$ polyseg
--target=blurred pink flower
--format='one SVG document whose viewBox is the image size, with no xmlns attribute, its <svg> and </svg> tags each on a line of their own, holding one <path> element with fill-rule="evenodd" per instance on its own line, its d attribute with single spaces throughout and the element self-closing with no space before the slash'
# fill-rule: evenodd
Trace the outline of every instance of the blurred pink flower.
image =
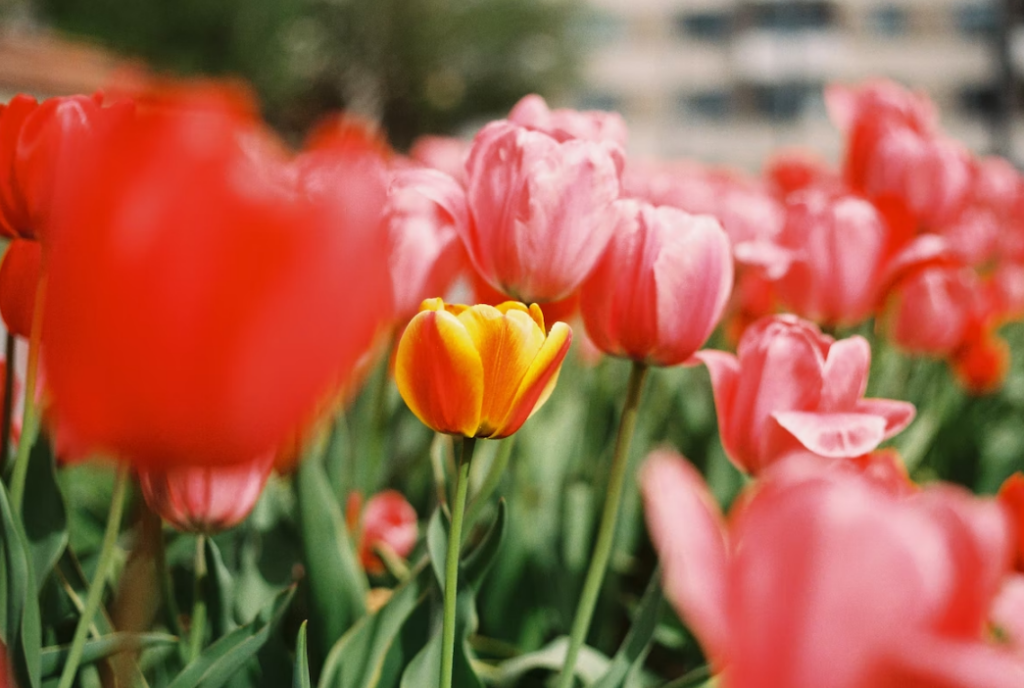
<svg viewBox="0 0 1024 688">
<path fill-rule="evenodd" d="M 755 475 L 788 453 L 804 449 L 827 458 L 851 458 L 866 454 L 907 426 L 914 416 L 914 406 L 908 402 L 864 398 L 871 357 L 869 343 L 859 335 L 838 341 L 821 333 L 815 325 L 788 314 L 761 319 L 748 328 L 740 341 L 737 356 L 722 351 L 702 350 L 695 356 L 707 365 L 713 386 L 720 433 L 726 454 L 740 468 Z"/>
<path fill-rule="evenodd" d="M 696 470 L 678 455 L 664 450 L 653 454 L 644 465 L 641 479 L 649 529 L 662 563 L 666 595 L 701 643 L 724 688 L 1009 688 L 1024 683 L 1024 657 L 989 640 L 987 626 L 997 595 L 1009 571 L 1010 531 L 1007 516 L 996 504 L 943 485 L 900 497 L 848 472 L 775 470 L 742 495 L 726 522 Z"/>
</svg>

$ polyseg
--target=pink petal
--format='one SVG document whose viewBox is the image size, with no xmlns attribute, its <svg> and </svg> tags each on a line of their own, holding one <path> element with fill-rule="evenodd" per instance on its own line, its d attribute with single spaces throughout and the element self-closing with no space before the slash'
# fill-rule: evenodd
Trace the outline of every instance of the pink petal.
<svg viewBox="0 0 1024 688">
<path fill-rule="evenodd" d="M 875 415 L 885 419 L 884 440 L 894 436 L 907 427 L 916 415 L 916 407 L 911 403 L 903 401 L 884 399 L 868 398 L 857 401 L 854 410 L 858 413 Z"/>
<path fill-rule="evenodd" d="M 712 664 L 720 668 L 726 663 L 729 632 L 726 614 L 726 577 L 728 565 L 727 544 L 721 514 L 699 474 L 684 458 L 669 450 L 657 450 L 649 456 L 642 469 L 641 480 L 648 526 L 663 567 L 663 578 L 666 594 L 688 626 L 695 632 Z"/>
<path fill-rule="evenodd" d="M 823 369 L 823 378 L 820 411 L 851 411 L 857 402 L 863 395 L 866 389 L 871 357 L 870 345 L 863 337 L 855 336 L 835 342 L 830 348 Z"/>
<path fill-rule="evenodd" d="M 772 414 L 776 421 L 810 451 L 829 458 L 852 458 L 866 453 L 876 448 L 884 440 L 885 419 L 879 416 L 863 413 L 827 413 L 792 411 L 781 411 Z"/>
</svg>

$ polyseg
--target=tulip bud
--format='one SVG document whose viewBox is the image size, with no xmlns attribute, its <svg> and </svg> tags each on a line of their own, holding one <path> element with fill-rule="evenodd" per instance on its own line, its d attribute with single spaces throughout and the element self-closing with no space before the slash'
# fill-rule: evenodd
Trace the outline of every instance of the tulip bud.
<svg viewBox="0 0 1024 688">
<path fill-rule="evenodd" d="M 140 468 L 138 475 L 142 492 L 150 508 L 178 530 L 199 533 L 213 533 L 232 528 L 246 518 L 257 502 L 273 468 L 274 454 L 270 453 L 253 461 L 238 464 L 213 467 L 198 467 L 182 466 L 159 469 Z"/>
<path fill-rule="evenodd" d="M 350 496 L 348 506 L 348 519 L 358 532 L 358 550 L 361 563 L 368 573 L 378 575 L 384 572 L 385 568 L 376 549 L 381 546 L 387 547 L 399 557 L 404 558 L 411 552 L 418 538 L 417 513 L 400 492 L 393 490 L 386 490 L 371 497 L 359 515 L 361 501 L 355 492 Z"/>
<path fill-rule="evenodd" d="M 399 342 L 395 363 L 395 379 L 401 395 L 415 415 L 436 432 L 495 439 L 513 434 L 551 393 L 571 340 L 571 330 L 563 323 L 555 323 L 549 334 L 545 329 L 542 312 L 535 303 L 528 308 L 521 303 L 507 302 L 497 307 L 482 305 L 471 306 L 445 305 L 440 298 L 424 301 L 420 312 L 412 319 Z"/>
</svg>

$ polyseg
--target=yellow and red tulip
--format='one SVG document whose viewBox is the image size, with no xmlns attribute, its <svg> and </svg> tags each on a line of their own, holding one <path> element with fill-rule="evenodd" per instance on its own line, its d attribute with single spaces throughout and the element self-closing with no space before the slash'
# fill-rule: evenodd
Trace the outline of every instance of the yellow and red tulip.
<svg viewBox="0 0 1024 688">
<path fill-rule="evenodd" d="M 498 305 L 446 305 L 440 298 L 424 301 L 420 311 L 409 323 L 398 346 L 395 371 L 397 385 L 404 400 L 422 422 L 438 432 L 474 437 L 497 439 L 513 434 L 550 394 L 571 341 L 571 329 L 559 321 L 547 333 L 540 307 L 511 301 Z"/>
</svg>

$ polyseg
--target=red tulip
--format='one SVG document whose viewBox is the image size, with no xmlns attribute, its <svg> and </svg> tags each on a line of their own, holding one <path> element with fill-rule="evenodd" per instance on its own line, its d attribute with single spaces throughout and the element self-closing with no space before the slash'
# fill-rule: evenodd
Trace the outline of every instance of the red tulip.
<svg viewBox="0 0 1024 688">
<path fill-rule="evenodd" d="M 18 95 L 5 106 L 0 105 L 0 234 L 9 237 L 38 238 L 45 234 L 55 203 L 57 185 L 65 167 L 74 163 L 74 158 L 80 154 L 82 145 L 104 127 L 113 126 L 130 113 L 131 107 L 128 102 L 111 109 L 103 107 L 101 94 L 90 97 L 76 96 L 52 98 L 40 103 L 25 95 Z"/>
<path fill-rule="evenodd" d="M 666 595 L 703 645 L 723 688 L 921 688 L 930 687 L 1011 688 L 1024 682 L 1024 658 L 989 640 L 986 626 L 997 594 L 1008 572 L 1010 537 L 1008 520 L 998 506 L 949 487 L 932 488 L 908 497 L 897 496 L 852 474 L 778 471 L 742 496 L 726 522 L 699 475 L 684 459 L 666 451 L 650 456 L 641 477 L 649 529 L 662 563 Z"/>
<path fill-rule="evenodd" d="M 792 195 L 787 206 L 787 221 L 777 243 L 789 253 L 784 275 L 774 283 L 780 300 L 796 314 L 820 323 L 850 325 L 861 322 L 869 317 L 874 309 L 888 245 L 888 228 L 883 218 L 871 204 L 857 197 L 819 188 L 811 188 Z"/>
<path fill-rule="evenodd" d="M 367 572 L 376 575 L 384 573 L 385 567 L 377 552 L 378 547 L 385 546 L 401 558 L 407 557 L 414 547 L 418 538 L 418 522 L 415 510 L 400 492 L 393 490 L 386 490 L 371 497 L 363 508 L 358 494 L 354 493 L 350 496 L 348 506 L 348 519 L 351 526 L 359 531 L 359 542 L 358 549 L 361 563 Z"/>
<path fill-rule="evenodd" d="M 913 271 L 896 283 L 891 292 L 885 318 L 889 335 L 896 344 L 913 353 L 941 356 L 951 355 L 967 338 L 973 322 L 980 309 L 981 285 L 972 271 L 961 267 L 936 265 Z"/>
<path fill-rule="evenodd" d="M 581 310 L 588 335 L 598 348 L 608 354 L 662 366 L 675 365 L 689 359 L 705 342 L 720 320 L 732 287 L 733 269 L 729 241 L 719 222 L 710 216 L 695 216 L 674 208 L 658 207 L 637 200 L 623 200 L 615 206 L 616 227 L 614 237 L 603 257 L 581 289 Z"/>
<path fill-rule="evenodd" d="M 9 332 L 26 339 L 30 337 L 41 270 L 42 248 L 38 241 L 17 238 L 12 240 L 0 261 L 0 313 Z"/>
<path fill-rule="evenodd" d="M 611 144 L 571 138 L 564 140 L 502 120 L 487 125 L 475 138 L 467 163 L 467 197 L 472 221 L 461 233 L 474 267 L 495 288 L 524 302 L 556 301 L 570 295 L 593 269 L 611 238 L 615 226 L 611 206 L 620 194 L 619 171 Z"/>
<path fill-rule="evenodd" d="M 711 376 L 721 438 L 726 453 L 736 465 L 754 475 L 787 454 L 803 449 L 827 458 L 851 458 L 866 454 L 907 426 L 914 416 L 914 405 L 900 401 L 862 398 L 867 384 L 871 352 L 867 341 L 858 336 L 836 341 L 822 334 L 813 324 L 788 315 L 766 318 L 750 326 L 739 343 L 738 357 L 722 351 L 704 350 L 695 355 L 708 366 Z"/>
<path fill-rule="evenodd" d="M 151 509 L 178 530 L 199 533 L 215 533 L 232 528 L 244 520 L 252 510 L 261 495 L 274 465 L 274 454 L 268 454 L 253 461 L 223 466 L 178 466 L 160 469 L 140 468 L 138 475 L 143 495 Z"/>
<path fill-rule="evenodd" d="M 1024 572 L 1024 474 L 1018 471 L 1007 478 L 1000 488 L 998 496 L 1000 501 L 1007 509 L 1010 514 L 1015 536 L 1015 565 L 1019 571 Z"/>
<path fill-rule="evenodd" d="M 397 320 L 404 323 L 414 316 L 425 299 L 445 296 L 454 281 L 467 267 L 468 259 L 456 225 L 468 221 L 464 191 L 456 181 L 447 175 L 432 169 L 401 170 L 393 178 L 385 213 L 391 244 L 389 263 Z M 433 198 L 444 198 L 441 204 Z"/>
<path fill-rule="evenodd" d="M 290 162 L 256 117 L 254 106 L 236 93 L 225 93 L 213 86 L 182 86 L 145 96 L 137 118 L 103 135 L 88 165 L 76 167 L 54 231 L 43 333 L 45 370 L 60 428 L 81 447 L 104 450 L 147 467 L 240 463 L 270 453 L 312 416 L 318 404 L 336 391 L 390 314 L 390 289 L 380 212 L 386 196 L 383 163 L 362 144 L 326 146 Z"/>
</svg>

